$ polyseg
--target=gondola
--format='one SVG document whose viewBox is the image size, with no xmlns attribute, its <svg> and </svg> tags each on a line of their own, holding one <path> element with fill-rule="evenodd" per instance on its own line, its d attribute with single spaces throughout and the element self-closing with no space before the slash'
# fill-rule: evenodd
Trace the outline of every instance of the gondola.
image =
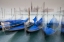
<svg viewBox="0 0 64 42">
<path fill-rule="evenodd" d="M 38 11 L 38 5 L 36 11 L 37 12 L 36 16 L 33 20 L 34 22 L 33 26 L 32 26 L 25 31 L 29 33 L 32 32 L 38 31 L 42 28 L 38 27 L 42 24 L 42 17 L 41 19 L 37 21 Z M 29 10 L 29 12 L 30 12 L 30 11 Z"/>
<path fill-rule="evenodd" d="M 10 24 L 9 23 L 10 27 L 11 28 L 17 26 L 22 25 L 30 19 L 28 18 L 24 20 L 18 19 L 16 19 L 16 15 L 15 14 L 15 19 L 14 20 L 10 19 L 12 20 L 6 20 L 0 21 L 0 31 L 2 29 L 1 22 L 9 22 Z M 12 8 L 11 10 L 11 17 L 12 15 Z M 14 9 L 15 11 L 15 8 Z M 20 12 L 20 14 L 21 14 L 21 13 Z"/>
<path fill-rule="evenodd" d="M 28 33 L 40 31 L 38 30 L 42 29 L 38 26 L 42 25 L 42 17 L 39 21 L 35 21 L 37 20 L 35 17 L 34 21 L 34 25 L 29 28 L 28 29 L 27 31 Z"/>
<path fill-rule="evenodd" d="M 61 22 L 61 34 L 63 34 L 64 36 L 64 9 L 63 12 Z M 61 6 L 60 8 L 60 15 L 61 13 Z"/>
<path fill-rule="evenodd" d="M 47 22 L 46 26 L 44 28 L 42 28 L 42 30 L 44 32 L 45 35 L 51 35 L 54 34 L 56 32 L 54 28 L 56 28 L 58 25 L 56 17 L 55 19 L 53 14 L 53 18 L 52 18 L 49 23 Z M 47 12 L 47 19 L 48 19 L 48 7 L 46 12 Z M 44 5 L 44 7 L 43 8 L 45 8 L 45 3 L 43 5 Z M 48 21 L 48 20 L 47 21 Z"/>
<path fill-rule="evenodd" d="M 3 22 L 9 22 L 10 24 L 9 23 L 10 27 L 11 28 L 16 27 L 21 25 L 25 25 L 23 24 L 28 21 L 28 17 L 26 20 L 8 20 Z M 0 24 L 0 30 L 2 30 L 2 26 Z"/>
<path fill-rule="evenodd" d="M 64 33 L 64 22 L 61 22 L 61 33 Z"/>
<path fill-rule="evenodd" d="M 51 35 L 55 33 L 56 32 L 55 29 L 53 29 L 56 28 L 57 28 L 59 24 L 58 23 L 56 19 L 54 18 L 52 18 L 50 22 L 46 24 L 48 25 L 44 28 L 42 28 L 42 29 L 46 36 L 47 35 Z M 54 28 L 52 27 L 54 26 Z"/>
<path fill-rule="evenodd" d="M 10 26 L 13 27 L 21 25 L 23 25 L 25 21 L 26 23 L 29 19 L 28 18 L 24 20 L 19 20 L 21 19 L 17 20 L 9 20 L 4 22 L 10 22 Z"/>
<path fill-rule="evenodd" d="M 61 33 L 64 34 L 64 17 L 62 17 L 61 22 Z M 64 15 L 63 14 L 63 16 L 64 16 Z"/>
</svg>

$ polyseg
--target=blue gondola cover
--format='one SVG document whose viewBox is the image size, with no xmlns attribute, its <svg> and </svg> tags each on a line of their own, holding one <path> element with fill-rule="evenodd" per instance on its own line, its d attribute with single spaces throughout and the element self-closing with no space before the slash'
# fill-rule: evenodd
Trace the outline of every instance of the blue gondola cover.
<svg viewBox="0 0 64 42">
<path fill-rule="evenodd" d="M 47 28 L 43 28 L 44 32 L 48 35 L 54 34 L 55 31 L 51 28 L 45 27 Z"/>
<path fill-rule="evenodd" d="M 17 26 L 9 29 L 10 31 L 14 31 L 24 29 L 25 28 L 24 25 L 19 25 L 21 26 Z"/>
<path fill-rule="evenodd" d="M 43 28 L 43 32 L 44 30 L 45 34 L 50 35 L 55 33 L 55 29 L 54 31 L 52 27 L 54 23 L 55 26 L 58 26 L 59 25 L 58 21 L 54 18 L 53 17 L 49 23 L 48 22 L 46 28 Z"/>
<path fill-rule="evenodd" d="M 35 24 L 37 20 L 37 17 L 36 16 L 33 20 Z"/>
<path fill-rule="evenodd" d="M 28 29 L 30 30 L 28 31 L 33 32 L 39 30 L 38 26 L 34 25 Z"/>
<path fill-rule="evenodd" d="M 61 21 L 61 32 L 64 33 L 64 21 Z"/>
<path fill-rule="evenodd" d="M 37 20 L 36 16 L 34 19 L 34 25 L 27 30 L 30 32 L 32 32 L 40 30 L 40 28 L 38 27 L 42 22 L 42 17 L 39 21 L 35 21 Z"/>
<path fill-rule="evenodd" d="M 25 24 L 23 23 L 28 21 L 28 17 L 26 20 L 19 20 L 21 19 L 17 20 L 7 20 L 4 22 L 10 22 L 10 26 L 17 25 L 15 24 L 20 24 L 24 25 Z M 0 24 L 0 29 L 2 29 L 2 26 Z M 17 26 L 14 28 L 15 29 Z M 22 26 L 21 27 L 22 29 Z"/>
<path fill-rule="evenodd" d="M 59 24 L 60 23 L 56 20 L 58 19 L 52 18 L 48 24 L 47 22 L 47 27 L 51 27 L 50 28 L 54 25 L 58 26 Z"/>
<path fill-rule="evenodd" d="M 37 21 L 36 25 L 41 25 L 43 21 L 43 19 L 41 17 L 39 21 Z"/>
</svg>

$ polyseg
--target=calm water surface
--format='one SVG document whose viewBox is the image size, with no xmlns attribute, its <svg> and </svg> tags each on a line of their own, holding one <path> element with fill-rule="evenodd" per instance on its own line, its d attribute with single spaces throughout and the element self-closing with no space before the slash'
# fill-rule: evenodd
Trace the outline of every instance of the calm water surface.
<svg viewBox="0 0 64 42">
<path fill-rule="evenodd" d="M 0 42 L 64 42 L 64 35 L 60 35 L 59 33 L 52 34 L 54 35 L 46 36 L 40 29 L 40 31 L 32 33 L 28 33 L 28 34 L 23 30 L 19 31 L 13 32 L 4 32 L 0 31 Z"/>
</svg>

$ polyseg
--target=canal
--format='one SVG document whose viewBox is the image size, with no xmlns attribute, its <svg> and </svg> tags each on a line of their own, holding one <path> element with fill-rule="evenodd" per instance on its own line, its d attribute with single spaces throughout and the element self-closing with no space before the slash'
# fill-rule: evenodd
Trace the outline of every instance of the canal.
<svg viewBox="0 0 64 42">
<path fill-rule="evenodd" d="M 56 32 L 55 34 L 48 36 L 43 33 L 44 32 L 40 30 L 40 31 L 32 33 L 27 33 L 23 30 L 19 31 L 11 32 L 4 32 L 0 31 L 0 42 L 64 42 L 64 35 L 62 34 L 60 34 Z"/>
</svg>

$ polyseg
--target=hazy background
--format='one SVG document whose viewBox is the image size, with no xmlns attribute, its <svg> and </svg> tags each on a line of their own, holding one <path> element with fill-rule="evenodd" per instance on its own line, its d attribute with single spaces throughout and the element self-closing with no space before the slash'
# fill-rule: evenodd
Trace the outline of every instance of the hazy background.
<svg viewBox="0 0 64 42">
<path fill-rule="evenodd" d="M 11 14 L 11 10 L 9 9 L 13 8 L 11 9 L 15 8 L 18 9 L 20 7 L 22 10 L 30 7 L 31 5 L 31 1 L 33 5 L 33 7 L 35 7 L 39 6 L 40 8 L 40 10 L 42 10 L 43 4 L 44 1 L 45 3 L 45 8 L 48 8 L 46 7 L 56 10 L 54 11 L 59 11 L 61 6 L 63 11 L 64 7 L 64 0 L 0 0 L 0 8 L 3 8 L 3 12 L 4 10 L 5 8 L 5 13 L 4 11 L 3 14 L 7 15 L 5 17 L 5 19 L 8 19 L 12 17 L 12 16 L 8 15 L 5 14 Z M 15 13 L 18 19 L 19 18 L 21 17 L 21 15 L 17 15 L 21 13 L 17 12 Z M 0 18 L 2 19 L 2 12 L 0 12 Z M 59 16 L 58 15 L 54 16 L 59 20 Z M 50 15 L 48 16 L 50 20 L 52 18 L 50 17 L 54 17 Z M 38 18 L 40 18 L 42 16 L 40 15 Z M 45 15 L 45 17 L 47 21 L 47 17 Z M 31 18 L 35 18 L 33 16 L 35 15 L 32 16 L 31 14 L 32 17 Z M 14 9 L 12 13 L 14 14 Z M 25 15 L 22 16 L 25 18 Z M 20 10 L 15 10 L 18 11 Z M 1 10 L 0 9 L 0 11 L 1 11 Z M 52 12 L 52 14 L 53 14 L 53 13 Z M 3 15 L 3 17 L 4 17 L 4 16 Z M 15 16 L 13 16 L 13 17 L 14 17 Z M 12 19 L 13 19 L 14 18 L 12 18 Z M 32 20 L 33 19 L 31 19 L 31 20 Z"/>
<path fill-rule="evenodd" d="M 32 1 L 34 7 L 38 6 L 41 7 L 43 6 L 43 2 L 45 2 L 46 5 L 45 6 L 50 8 L 57 9 L 60 7 L 62 7 L 63 10 L 64 8 L 64 0 L 0 0 L 0 7 L 9 8 L 13 7 L 11 8 L 16 7 L 16 8 L 21 7 L 23 10 L 23 8 L 27 8 L 30 7 Z"/>
</svg>

